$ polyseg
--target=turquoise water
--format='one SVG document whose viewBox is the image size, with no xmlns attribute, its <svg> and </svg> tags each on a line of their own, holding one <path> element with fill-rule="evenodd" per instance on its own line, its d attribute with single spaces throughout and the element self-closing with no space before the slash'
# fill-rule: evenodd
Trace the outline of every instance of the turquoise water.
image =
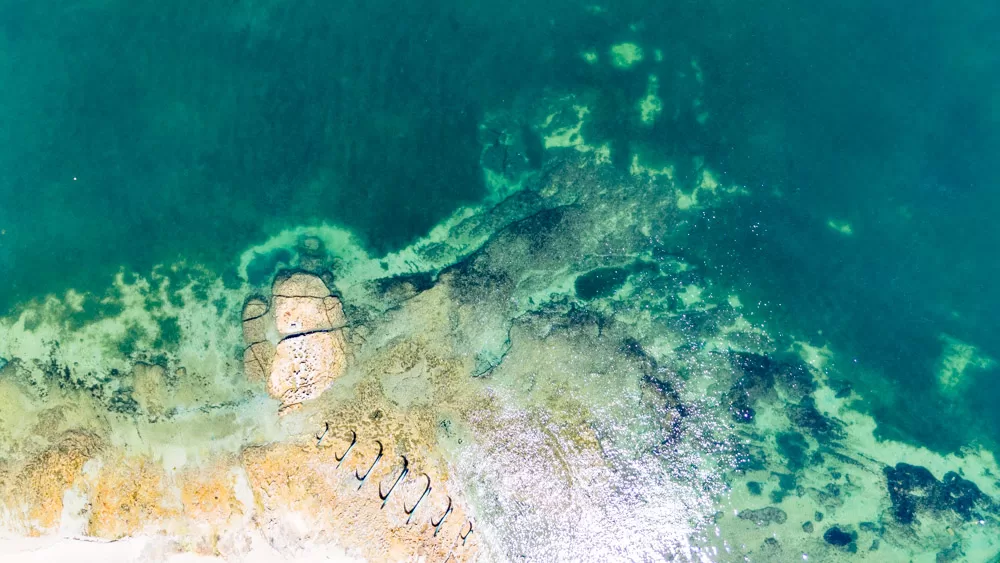
<svg viewBox="0 0 1000 563">
<path fill-rule="evenodd" d="M 268 2 L 0 1 L 0 311 L 17 311 L 25 302 L 72 289 L 102 295 L 119 269 L 141 273 L 179 260 L 201 265 L 234 285 L 240 253 L 285 228 L 335 223 L 351 230 L 374 256 L 405 248 L 459 208 L 482 201 L 493 192 L 483 174 L 483 140 L 496 132 L 479 126 L 499 111 L 515 115 L 528 169 L 540 167 L 542 100 L 552 92 L 588 91 L 590 114 L 581 135 L 606 143 L 611 167 L 626 173 L 637 154 L 672 162 L 677 184 L 692 184 L 704 165 L 745 193 L 683 219 L 684 239 L 649 234 L 649 248 L 662 262 L 605 267 L 577 279 L 574 292 L 584 301 L 610 296 L 626 285 L 647 283 L 674 256 L 693 266 L 687 277 L 739 296 L 752 323 L 766 324 L 781 344 L 803 341 L 831 346 L 831 378 L 852 393 L 853 407 L 876 418 L 878 436 L 948 454 L 976 445 L 1000 453 L 1000 332 L 998 187 L 1000 55 L 1000 8 L 984 2 L 848 2 L 790 5 L 786 2 L 626 2 L 603 5 L 572 2 Z M 625 41 L 644 46 L 645 56 L 626 70 L 580 56 Z M 650 73 L 657 75 L 662 118 L 647 127 L 629 115 L 635 102 L 647 93 Z M 957 349 L 970 350 L 967 369 L 943 382 L 944 358 Z M 261 281 L 288 255 L 278 252 L 260 273 Z"/>
<path fill-rule="evenodd" d="M 984 402 L 997 390 L 997 371 L 981 374 L 956 403 L 935 398 L 928 367 L 937 359 L 941 331 L 976 343 L 990 356 L 1000 355 L 995 325 L 1000 300 L 990 286 L 997 277 L 995 210 L 1000 208 L 992 156 L 1000 152 L 994 91 L 999 63 L 990 48 L 997 10 L 975 2 L 960 11 L 951 3 L 906 8 L 858 2 L 823 6 L 634 3 L 594 15 L 553 4 L 547 9 L 515 3 L 469 7 L 443 2 L 435 8 L 374 3 L 328 9 L 324 3 L 202 5 L 133 2 L 6 2 L 2 23 L 2 130 L 0 209 L 1 306 L 69 288 L 99 291 L 119 266 L 139 271 L 182 258 L 223 268 L 235 253 L 275 229 L 293 223 L 334 221 L 355 229 L 374 250 L 392 250 L 417 237 L 459 205 L 483 196 L 474 140 L 483 108 L 501 106 L 517 91 L 584 84 L 599 87 L 614 160 L 628 163 L 629 143 L 641 143 L 671 155 L 706 154 L 732 181 L 749 186 L 755 197 L 705 220 L 704 248 L 712 270 L 755 295 L 765 316 L 780 314 L 832 336 L 865 373 L 874 369 L 900 386 L 873 405 L 888 433 L 948 450 L 980 435 L 1000 439 L 1000 420 Z M 627 24 L 641 17 L 640 42 L 663 42 L 666 62 L 684 73 L 689 56 L 699 56 L 710 84 L 705 102 L 715 114 L 707 131 L 695 131 L 690 115 L 651 130 L 637 131 L 616 117 L 617 103 L 642 93 L 646 80 L 612 72 L 587 74 L 576 50 L 629 35 Z M 662 86 L 667 107 L 682 108 L 692 93 L 672 88 L 668 76 Z M 847 240 L 825 227 L 829 217 L 851 222 L 856 235 Z M 950 418 L 926 428 L 927 409 Z M 862 376 L 854 384 L 876 391 Z"/>
</svg>

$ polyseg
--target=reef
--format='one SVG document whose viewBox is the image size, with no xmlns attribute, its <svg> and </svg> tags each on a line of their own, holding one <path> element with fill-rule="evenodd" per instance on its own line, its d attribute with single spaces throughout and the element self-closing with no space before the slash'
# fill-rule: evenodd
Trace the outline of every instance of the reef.
<svg viewBox="0 0 1000 563">
<path fill-rule="evenodd" d="M 947 472 L 939 482 L 927 468 L 901 463 L 884 469 L 894 518 L 898 522 L 904 524 L 913 523 L 918 513 L 923 511 L 932 512 L 951 511 L 965 521 L 981 519 L 986 512 L 995 512 L 997 508 L 992 499 L 982 493 L 976 484 L 963 478 L 954 472 Z"/>
<path fill-rule="evenodd" d="M 304 401 L 316 398 L 337 378 L 345 372 L 347 359 L 346 342 L 343 331 L 347 323 L 340 300 L 334 296 L 320 277 L 302 272 L 281 275 L 274 280 L 269 303 L 264 298 L 256 296 L 248 299 L 243 308 L 244 368 L 248 378 L 254 381 L 265 380 L 269 395 L 281 401 L 283 412 L 297 407 Z"/>
<path fill-rule="evenodd" d="M 120 275 L 108 297 L 50 299 L 0 323 L 0 442 L 0 489 L 4 529 L 23 535 L 67 534 L 111 540 L 147 537 L 161 553 L 188 552 L 237 560 L 259 552 L 292 559 L 311 552 L 374 560 L 700 560 L 707 553 L 731 553 L 734 559 L 785 560 L 905 559 L 915 552 L 978 555 L 995 551 L 995 488 L 985 471 L 945 472 L 895 462 L 920 453 L 875 441 L 873 423 L 849 405 L 855 394 L 820 364 L 822 345 L 802 342 L 753 320 L 736 293 L 716 279 L 687 241 L 693 224 L 740 188 L 723 185 L 702 160 L 680 163 L 685 179 L 637 160 L 624 167 L 607 143 L 584 140 L 591 97 L 551 92 L 542 100 L 511 102 L 546 110 L 534 119 L 491 113 L 481 126 L 482 167 L 491 191 L 481 204 L 461 209 L 421 239 L 398 251 L 373 257 L 350 233 L 332 226 L 291 227 L 245 252 L 229 286 L 208 273 L 163 267 L 145 277 Z M 102 304 L 96 318 L 84 318 L 78 309 L 92 301 Z"/>
</svg>

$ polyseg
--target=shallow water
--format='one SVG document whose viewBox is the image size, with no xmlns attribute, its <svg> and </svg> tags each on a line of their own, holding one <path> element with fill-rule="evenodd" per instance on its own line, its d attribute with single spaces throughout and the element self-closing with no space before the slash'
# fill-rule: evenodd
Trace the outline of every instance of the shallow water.
<svg viewBox="0 0 1000 563">
<path fill-rule="evenodd" d="M 997 244 L 995 159 L 1000 143 L 995 92 L 1000 71 L 994 36 L 1000 10 L 982 3 L 840 3 L 816 6 L 698 2 L 414 4 L 244 1 L 214 6 L 90 0 L 68 3 L 0 1 L 0 387 L 0 499 L 4 536 L 176 537 L 172 547 L 219 557 L 291 554 L 319 548 L 369 559 L 448 553 L 461 560 L 817 560 L 888 559 L 985 561 L 997 555 L 1000 356 Z M 347 369 L 326 391 L 290 414 L 245 372 L 240 310 L 251 295 L 270 296 L 271 281 L 290 271 L 314 272 L 344 302 Z M 445 545 L 346 494 L 319 446 L 296 458 L 325 420 L 341 434 L 358 429 L 366 457 L 375 439 L 422 464 L 475 528 L 472 540 Z M 190 501 L 189 484 L 220 472 L 233 476 L 231 509 L 211 511 L 211 533 L 189 524 L 205 503 Z M 160 486 L 125 518 L 103 497 L 113 481 L 145 463 Z M 303 488 L 269 489 L 283 466 L 304 466 Z M 309 497 L 336 503 L 340 512 L 301 504 Z M 353 536 L 340 523 L 357 519 L 369 527 Z M 419 495 L 419 481 L 401 479 L 407 495 Z M 55 516 L 31 508 L 54 500 Z"/>
</svg>

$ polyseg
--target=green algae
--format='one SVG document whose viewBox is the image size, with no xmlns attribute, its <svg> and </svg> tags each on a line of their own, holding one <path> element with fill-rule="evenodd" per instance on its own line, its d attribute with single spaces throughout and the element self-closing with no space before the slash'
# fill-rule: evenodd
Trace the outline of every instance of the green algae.
<svg viewBox="0 0 1000 563">
<path fill-rule="evenodd" d="M 121 314 L 124 310 L 124 306 L 121 302 L 120 296 L 113 291 L 101 299 L 89 294 L 85 295 L 80 309 L 71 311 L 65 316 L 67 329 L 74 330 L 101 319 L 115 317 Z"/>
<path fill-rule="evenodd" d="M 577 296 L 585 300 L 609 296 L 622 286 L 631 274 L 630 268 L 599 268 L 577 278 L 575 285 Z"/>
<path fill-rule="evenodd" d="M 646 273 L 655 273 L 660 270 L 656 264 L 644 261 L 638 261 L 625 267 L 619 267 L 597 268 L 577 277 L 574 283 L 575 293 L 580 299 L 587 300 L 611 296 L 614 292 L 621 288 L 631 276 Z"/>
<path fill-rule="evenodd" d="M 789 468 L 795 471 L 800 470 L 806 466 L 807 462 L 807 454 L 810 447 L 802 435 L 796 432 L 783 432 L 776 435 L 777 451 L 787 460 Z"/>
<path fill-rule="evenodd" d="M 157 319 L 159 330 L 157 337 L 153 344 L 153 349 L 164 350 L 168 352 L 173 352 L 177 350 L 181 341 L 181 330 L 178 317 L 174 316 L 168 316 Z"/>
<path fill-rule="evenodd" d="M 117 343 L 117 349 L 124 357 L 133 357 L 140 349 L 140 344 L 148 339 L 148 334 L 145 329 L 137 325 L 130 325 L 126 327 L 124 336 Z"/>
</svg>

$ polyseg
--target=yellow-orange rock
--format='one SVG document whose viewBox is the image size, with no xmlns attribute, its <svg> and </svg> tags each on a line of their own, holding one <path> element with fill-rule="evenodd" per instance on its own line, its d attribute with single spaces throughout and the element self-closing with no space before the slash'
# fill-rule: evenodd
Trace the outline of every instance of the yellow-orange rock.
<svg viewBox="0 0 1000 563">
<path fill-rule="evenodd" d="M 276 278 L 272 287 L 271 305 L 262 297 L 252 297 L 244 304 L 242 326 L 246 348 L 244 354 L 244 373 L 252 381 L 264 381 L 270 395 L 282 401 L 281 412 L 286 413 L 301 402 L 318 397 L 346 368 L 345 338 L 341 329 L 346 325 L 342 304 L 321 279 L 314 275 L 300 272 Z"/>
<path fill-rule="evenodd" d="M 162 467 L 147 459 L 127 458 L 105 460 L 101 474 L 91 493 L 91 511 L 87 533 L 94 536 L 112 539 L 133 535 L 147 527 L 159 525 L 164 519 L 177 516 L 177 511 L 166 510 L 162 504 L 166 492 Z"/>
<path fill-rule="evenodd" d="M 29 533 L 36 534 L 53 531 L 58 525 L 63 507 L 63 498 L 65 490 L 73 486 L 81 476 L 81 471 L 85 462 L 98 453 L 102 445 L 96 436 L 82 432 L 69 432 L 61 438 L 58 444 L 45 450 L 26 464 L 14 481 L 14 490 L 4 494 L 9 498 L 13 497 L 20 501 L 27 510 L 27 519 L 29 523 Z"/>
</svg>

